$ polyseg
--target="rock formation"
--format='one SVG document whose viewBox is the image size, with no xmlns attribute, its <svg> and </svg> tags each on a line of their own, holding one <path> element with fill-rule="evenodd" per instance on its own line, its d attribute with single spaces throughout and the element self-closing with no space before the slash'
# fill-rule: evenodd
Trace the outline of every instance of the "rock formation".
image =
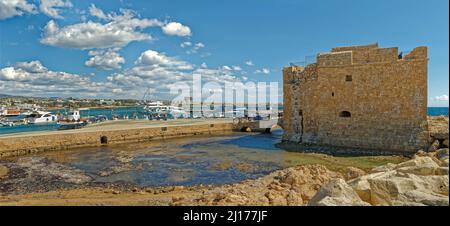
<svg viewBox="0 0 450 226">
<path fill-rule="evenodd" d="M 449 151 L 447 147 L 434 152 L 426 153 L 422 151 L 418 152 L 411 160 L 398 164 L 389 164 L 379 167 L 374 168 L 371 173 L 348 181 L 338 180 L 333 181 L 321 188 L 315 196 L 311 200 L 310 205 L 364 205 L 367 203 L 371 205 L 393 205 L 397 206 L 426 205 L 449 206 L 449 169 L 448 165 L 449 159 Z M 354 192 L 360 197 L 354 197 Z"/>
<path fill-rule="evenodd" d="M 326 167 L 319 165 L 307 165 L 288 168 L 283 170 L 276 171 L 264 177 L 254 180 L 249 180 L 236 184 L 220 186 L 209 190 L 204 190 L 201 196 L 193 197 L 174 197 L 172 200 L 172 205 L 264 205 L 288 205 L 293 206 L 302 205 L 306 205 L 322 186 L 334 179 L 343 178 L 340 174 L 330 171 Z"/>
</svg>

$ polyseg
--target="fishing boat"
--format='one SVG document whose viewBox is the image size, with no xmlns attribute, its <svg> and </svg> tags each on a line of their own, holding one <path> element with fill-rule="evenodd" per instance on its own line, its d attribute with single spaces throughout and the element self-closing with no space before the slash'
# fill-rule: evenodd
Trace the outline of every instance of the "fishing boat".
<svg viewBox="0 0 450 226">
<path fill-rule="evenodd" d="M 24 121 L 27 123 L 31 124 L 44 123 L 49 123 L 56 122 L 58 121 L 58 117 L 50 112 L 38 111 L 37 111 L 25 117 Z"/>
<path fill-rule="evenodd" d="M 73 122 L 62 121 L 58 122 L 59 126 L 58 125 L 58 130 L 66 130 L 75 129 L 79 129 L 87 125 L 87 121 L 81 121 Z"/>
</svg>

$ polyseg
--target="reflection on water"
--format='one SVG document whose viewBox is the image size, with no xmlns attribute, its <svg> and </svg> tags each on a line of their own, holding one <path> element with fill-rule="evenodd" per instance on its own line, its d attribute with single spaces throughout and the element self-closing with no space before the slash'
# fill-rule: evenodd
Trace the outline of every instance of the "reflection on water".
<svg viewBox="0 0 450 226">
<path fill-rule="evenodd" d="M 93 182 L 115 183 L 121 182 L 144 186 L 184 185 L 205 184 L 221 184 L 232 183 L 265 175 L 278 169 L 301 164 L 323 164 L 334 170 L 341 170 L 349 165 L 366 169 L 389 162 L 395 162 L 403 159 L 399 157 L 334 157 L 321 154 L 305 154 L 285 151 L 274 146 L 281 140 L 282 131 L 276 131 L 272 134 L 238 133 L 220 136 L 182 138 L 142 143 L 127 144 L 116 146 L 77 149 L 68 151 L 54 152 L 40 154 L 35 157 L 44 157 L 50 161 L 80 170 L 93 179 Z"/>
</svg>

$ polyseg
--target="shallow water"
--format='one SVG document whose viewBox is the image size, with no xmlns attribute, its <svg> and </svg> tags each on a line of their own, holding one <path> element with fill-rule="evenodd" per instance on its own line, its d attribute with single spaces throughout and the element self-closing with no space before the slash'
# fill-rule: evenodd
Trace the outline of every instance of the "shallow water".
<svg viewBox="0 0 450 226">
<path fill-rule="evenodd" d="M 322 164 L 333 170 L 340 171 L 348 166 L 352 166 L 367 169 L 390 162 L 398 162 L 405 159 L 401 157 L 388 156 L 366 157 L 334 157 L 322 154 L 310 154 L 285 151 L 275 146 L 281 139 L 282 131 L 276 131 L 271 134 L 241 133 L 235 133 L 227 135 L 204 137 L 178 138 L 158 141 L 91 148 L 85 148 L 66 151 L 52 152 L 3 160 L 0 164 L 5 164 L 15 172 L 19 172 L 0 182 L 0 190 L 9 191 L 13 189 L 22 190 L 17 187 L 22 186 L 24 191 L 32 191 L 33 187 L 43 183 L 49 186 L 46 190 L 52 189 L 51 184 L 62 184 L 66 187 L 75 181 L 79 184 L 99 183 L 104 184 L 130 184 L 143 187 L 150 186 L 214 184 L 226 184 L 259 177 L 276 170 L 301 164 Z"/>
</svg>

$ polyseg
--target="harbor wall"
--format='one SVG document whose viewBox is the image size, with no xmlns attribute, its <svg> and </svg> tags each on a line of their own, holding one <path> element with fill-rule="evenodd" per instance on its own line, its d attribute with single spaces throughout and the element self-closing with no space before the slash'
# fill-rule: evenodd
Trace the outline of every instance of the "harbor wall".
<svg viewBox="0 0 450 226">
<path fill-rule="evenodd" d="M 171 138 L 201 135 L 215 135 L 230 133 L 234 130 L 233 123 L 215 123 L 213 124 L 202 124 L 171 126 L 129 129 L 102 131 L 87 131 L 79 130 L 68 133 L 46 133 L 34 135 L 5 137 L 0 138 L 0 158 L 4 157 L 17 156 L 47 151 L 54 151 L 84 147 L 93 147 L 105 145 L 110 145 L 135 142 L 141 142 Z"/>
</svg>

